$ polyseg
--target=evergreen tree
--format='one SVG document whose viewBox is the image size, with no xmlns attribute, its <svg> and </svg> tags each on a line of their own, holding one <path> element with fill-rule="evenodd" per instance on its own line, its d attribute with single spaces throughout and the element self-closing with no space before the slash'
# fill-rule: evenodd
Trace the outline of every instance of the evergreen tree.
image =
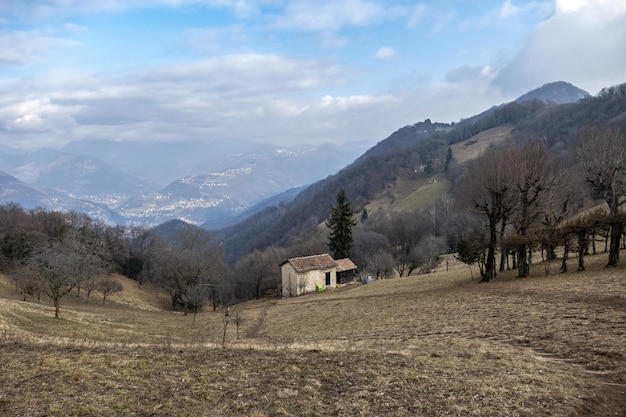
<svg viewBox="0 0 626 417">
<path fill-rule="evenodd" d="M 326 221 L 326 225 L 330 230 L 329 242 L 328 243 L 331 254 L 334 259 L 350 258 L 353 246 L 352 228 L 357 224 L 353 217 L 352 209 L 345 192 L 346 191 L 342 190 L 337 195 L 337 205 L 331 208 L 331 213 Z"/>
</svg>

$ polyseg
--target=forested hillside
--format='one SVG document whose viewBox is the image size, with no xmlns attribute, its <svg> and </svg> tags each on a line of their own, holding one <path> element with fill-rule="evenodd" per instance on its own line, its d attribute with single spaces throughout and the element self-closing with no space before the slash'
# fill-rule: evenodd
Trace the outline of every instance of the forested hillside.
<svg viewBox="0 0 626 417">
<path fill-rule="evenodd" d="M 391 193 L 401 180 L 410 176 L 428 178 L 436 174 L 445 175 L 453 186 L 457 177 L 465 169 L 447 154 L 451 145 L 467 140 L 471 144 L 472 138 L 481 133 L 502 126 L 511 126 L 511 136 L 515 143 L 538 140 L 546 144 L 550 151 L 563 156 L 576 140 L 578 133 L 583 127 L 609 125 L 626 130 L 626 83 L 615 87 L 606 88 L 596 97 L 585 98 L 576 103 L 558 104 L 536 100 L 510 103 L 492 108 L 478 115 L 454 124 L 433 123 L 429 120 L 399 129 L 340 172 L 311 186 L 299 194 L 291 203 L 271 207 L 245 221 L 227 229 L 215 233 L 224 244 L 225 250 L 235 258 L 256 249 L 263 249 L 271 245 L 288 246 L 295 244 L 302 234 L 313 233 L 329 212 L 330 206 L 339 190 L 345 189 L 356 213 L 360 212 L 371 203 Z M 438 230 L 435 235 L 446 235 L 445 231 Z M 447 195 L 454 195 L 454 188 L 448 190 Z M 443 246 L 452 246 L 455 242 L 446 242 Z M 453 237 L 447 236 L 448 241 Z"/>
</svg>

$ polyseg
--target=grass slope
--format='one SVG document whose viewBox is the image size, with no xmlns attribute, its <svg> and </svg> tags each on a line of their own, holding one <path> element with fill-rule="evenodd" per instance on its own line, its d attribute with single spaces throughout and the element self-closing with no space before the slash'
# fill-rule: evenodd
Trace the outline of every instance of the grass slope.
<svg viewBox="0 0 626 417">
<path fill-rule="evenodd" d="M 502 125 L 482 132 L 464 141 L 452 145 L 451 148 L 454 160 L 460 164 L 464 163 L 470 160 L 475 159 L 483 153 L 490 146 L 504 143 L 511 139 L 511 133 L 514 127 L 513 125 Z"/>
<path fill-rule="evenodd" d="M 21 302 L 10 285 L 0 285 L 0 415 L 25 416 L 158 416 L 324 416 L 329 415 L 414 416 L 418 415 L 547 416 L 624 415 L 626 403 L 626 296 L 625 268 L 604 270 L 605 256 L 588 258 L 589 272 L 543 275 L 543 266 L 533 265 L 533 277 L 515 281 L 513 271 L 499 275 L 496 282 L 481 285 L 470 281 L 467 266 L 461 264 L 439 273 L 353 285 L 296 298 L 247 302 L 239 341 L 232 323 L 227 332 L 227 349 L 220 348 L 223 325 L 221 312 L 201 312 L 193 323 L 191 316 L 155 309 L 153 302 L 129 304 L 120 299 L 104 306 L 69 296 L 62 308 L 62 319 L 54 321 L 51 303 Z"/>
<path fill-rule="evenodd" d="M 442 194 L 448 193 L 450 185 L 448 180 L 441 174 L 435 174 L 431 175 L 423 174 L 405 174 L 400 177 L 395 185 L 379 198 L 373 201 L 366 206 L 368 213 L 384 212 L 391 211 L 398 211 L 410 213 L 423 210 L 433 205 Z"/>
</svg>

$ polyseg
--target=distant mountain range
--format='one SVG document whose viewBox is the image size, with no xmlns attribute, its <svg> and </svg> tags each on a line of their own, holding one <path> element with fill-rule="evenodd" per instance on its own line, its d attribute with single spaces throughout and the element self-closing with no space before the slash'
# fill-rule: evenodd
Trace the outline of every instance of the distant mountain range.
<svg viewBox="0 0 626 417">
<path fill-rule="evenodd" d="M 389 157 L 390 152 L 402 152 L 431 137 L 455 135 L 455 141 L 467 138 L 493 123 L 494 115 L 503 114 L 503 104 L 455 124 L 438 123 L 428 120 L 401 128 L 369 150 L 364 143 L 300 145 L 285 148 L 243 140 L 221 140 L 210 142 L 147 143 L 95 140 L 70 142 L 61 149 L 44 148 L 33 152 L 23 152 L 0 145 L 0 203 L 15 202 L 26 208 L 40 207 L 52 210 L 72 210 L 85 213 L 95 219 L 116 224 L 134 224 L 151 226 L 177 219 L 214 230 L 235 224 L 260 211 L 289 202 L 305 187 L 344 169 L 343 175 L 366 176 L 358 186 L 363 190 L 375 190 L 374 184 L 389 181 L 383 178 L 391 173 L 372 165 L 376 157 Z M 586 92 L 564 81 L 547 84 L 520 97 L 515 103 L 540 102 L 550 106 L 559 103 L 573 103 L 590 96 Z M 414 169 L 439 157 L 437 145 L 423 150 Z M 302 194 L 311 194 L 320 185 L 315 185 Z M 309 206 L 303 213 L 314 209 Z"/>
<path fill-rule="evenodd" d="M 0 203 L 15 202 L 26 208 L 40 207 L 53 210 L 72 210 L 85 213 L 96 219 L 115 224 L 136 224 L 150 226 L 174 219 L 180 219 L 193 224 L 209 223 L 214 227 L 229 225 L 261 201 L 288 190 L 309 184 L 334 173 L 363 153 L 366 147 L 362 142 L 339 145 L 328 144 L 282 148 L 267 144 L 258 144 L 243 140 L 231 140 L 208 143 L 186 142 L 149 145 L 137 143 L 98 141 L 73 142 L 58 150 L 45 148 L 32 152 L 23 152 L 6 147 L 0 147 L 0 170 L 4 171 L 0 177 Z"/>
</svg>

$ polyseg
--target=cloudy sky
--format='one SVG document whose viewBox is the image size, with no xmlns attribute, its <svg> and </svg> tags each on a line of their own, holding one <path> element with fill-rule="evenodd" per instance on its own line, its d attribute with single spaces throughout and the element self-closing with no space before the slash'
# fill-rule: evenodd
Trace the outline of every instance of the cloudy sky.
<svg viewBox="0 0 626 417">
<path fill-rule="evenodd" d="M 355 140 L 378 142 L 400 127 L 427 119 L 451 123 L 512 99 L 547 82 L 565 80 L 594 94 L 604 87 L 626 82 L 626 1 L 622 0 L 441 0 L 437 1 L 369 0 L 0 0 L 0 144 L 23 148 L 60 146 L 71 140 L 98 139 L 152 141 L 207 140 L 241 138 L 284 145 L 328 141 L 338 143 Z"/>
</svg>

